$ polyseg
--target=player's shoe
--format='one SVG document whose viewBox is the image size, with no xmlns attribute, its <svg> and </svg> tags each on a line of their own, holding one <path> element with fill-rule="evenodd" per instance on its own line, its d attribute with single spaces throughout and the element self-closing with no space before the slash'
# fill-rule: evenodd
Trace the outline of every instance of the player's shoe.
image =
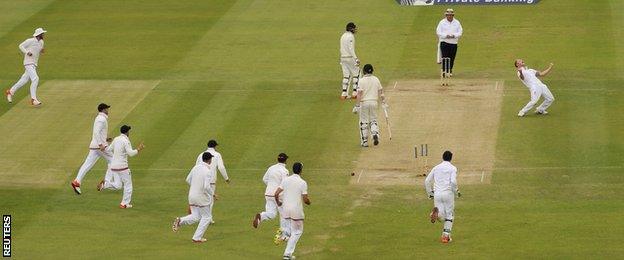
<svg viewBox="0 0 624 260">
<path fill-rule="evenodd" d="M 431 212 L 430 215 L 430 219 L 431 223 L 435 223 L 438 218 L 439 211 L 437 207 L 434 207 Z"/>
<path fill-rule="evenodd" d="M 180 219 L 178 216 L 176 219 L 175 217 L 173 224 L 172 223 L 172 228 L 173 232 L 178 232 L 180 225 Z"/>
<path fill-rule="evenodd" d="M 77 180 L 73 180 L 71 183 L 71 185 L 73 189 L 77 195 L 81 195 L 81 191 L 80 184 Z"/>
<path fill-rule="evenodd" d="M 105 180 L 101 180 L 98 184 L 97 187 L 97 191 L 102 191 L 105 183 Z"/>
<path fill-rule="evenodd" d="M 445 243 L 449 243 L 452 242 L 452 238 L 451 240 L 450 235 L 442 235 L 441 240 L 441 242 L 447 244 Z"/>
<path fill-rule="evenodd" d="M 294 255 L 289 255 L 291 256 L 285 255 L 283 256 L 283 260 L 292 260 L 296 259 Z"/>
<path fill-rule="evenodd" d="M 36 107 L 41 105 L 42 104 L 39 100 L 35 99 L 31 99 L 31 105 L 35 106 Z"/>
<path fill-rule="evenodd" d="M 373 135 L 373 143 L 376 147 L 379 143 L 379 139 L 378 135 Z"/>
<path fill-rule="evenodd" d="M 213 220 L 212 219 L 210 223 L 211 225 L 215 224 L 215 221 Z"/>
<path fill-rule="evenodd" d="M 134 206 L 131 204 L 126 204 L 128 205 L 120 204 L 119 207 L 121 209 L 126 209 L 131 208 Z"/>
<path fill-rule="evenodd" d="M 253 227 L 256 228 L 258 227 L 261 221 L 261 216 L 258 212 L 254 217 L 252 224 Z"/>
<path fill-rule="evenodd" d="M 357 92 L 354 92 L 351 97 L 351 99 L 357 99 Z"/>
<path fill-rule="evenodd" d="M 193 239 L 191 240 L 195 243 L 203 243 L 207 241 L 207 239 L 203 238 L 202 238 L 198 240 Z"/>
<path fill-rule="evenodd" d="M 536 110 L 535 113 L 539 115 L 547 115 L 548 113 L 547 111 L 543 110 L 544 111 Z"/>
<path fill-rule="evenodd" d="M 524 117 L 525 115 L 525 113 L 521 111 L 521 112 L 518 113 L 518 117 Z"/>
<path fill-rule="evenodd" d="M 347 98 L 347 97 L 346 93 L 342 93 L 344 94 L 340 96 L 340 100 L 346 100 Z"/>
<path fill-rule="evenodd" d="M 12 96 L 13 98 L 13 94 L 11 94 L 10 89 L 7 89 L 5 92 L 6 98 L 8 102 L 8 103 L 12 103 L 13 99 Z"/>
</svg>

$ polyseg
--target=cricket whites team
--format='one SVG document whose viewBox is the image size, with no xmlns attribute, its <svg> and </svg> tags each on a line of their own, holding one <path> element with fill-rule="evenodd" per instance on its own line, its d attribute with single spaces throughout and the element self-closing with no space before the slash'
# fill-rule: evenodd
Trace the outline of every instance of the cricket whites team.
<svg viewBox="0 0 624 260">
<path fill-rule="evenodd" d="M 264 211 L 254 214 L 252 224 L 253 228 L 258 228 L 261 223 L 278 218 L 279 226 L 274 237 L 274 244 L 287 243 L 282 259 L 294 259 L 293 255 L 298 241 L 303 233 L 304 213 L 304 204 L 310 205 L 306 181 L 302 179 L 303 164 L 297 161 L 292 165 L 292 175 L 287 168 L 288 155 L 281 153 L 277 155 L 277 163 L 267 169 L 262 179 L 266 187 L 264 194 L 265 200 Z M 146 147 L 141 143 L 133 149 L 130 139 L 131 126 L 125 125 L 120 127 L 118 136 L 113 139 L 108 137 L 108 119 L 111 106 L 101 102 L 97 107 L 98 112 L 93 123 L 92 136 L 84 162 L 80 167 L 71 185 L 76 194 L 82 194 L 81 184 L 85 176 L 101 157 L 107 164 L 105 175 L 97 186 L 97 191 L 110 190 L 124 190 L 118 208 L 125 209 L 132 208 L 132 194 L 133 190 L 131 172 L 127 159 L 137 155 Z M 377 118 L 380 103 L 387 117 L 388 105 L 380 79 L 373 75 L 374 69 L 371 64 L 366 64 L 360 71 L 360 61 L 355 51 L 355 36 L 359 28 L 351 21 L 340 38 L 340 64 L 342 71 L 341 100 L 354 99 L 355 103 L 352 112 L 359 114 L 360 147 L 367 148 L 371 137 L 375 146 L 379 145 L 381 138 Z M 180 227 L 199 223 L 191 241 L 199 243 L 207 241 L 203 236 L 209 225 L 214 223 L 212 210 L 216 199 L 217 171 L 221 174 L 226 184 L 230 182 L 222 156 L 216 149 L 217 140 L 210 140 L 207 145 L 207 149 L 199 154 L 186 179 L 189 189 L 188 197 L 189 215 L 175 218 L 172 228 L 176 233 Z M 424 181 L 425 191 L 435 204 L 429 216 L 432 223 L 438 221 L 443 222 L 442 243 L 452 242 L 451 233 L 454 217 L 454 199 L 461 196 L 457 182 L 457 169 L 451 162 L 453 154 L 449 151 L 445 151 L 442 156 L 443 161 L 432 169 Z M 30 104 L 35 107 L 40 107 L 42 103 L 37 96 L 37 90 L 39 79 L 37 72 L 39 58 L 44 52 L 44 38 L 46 31 L 42 28 L 36 28 L 32 38 L 27 39 L 18 46 L 23 55 L 24 72 L 20 79 L 10 88 L 4 92 L 9 103 L 13 102 L 15 93 L 30 80 Z M 548 87 L 539 79 L 551 73 L 553 64 L 543 71 L 528 68 L 523 59 L 516 59 L 514 63 L 517 77 L 529 89 L 531 100 L 519 111 L 518 116 L 523 117 L 535 106 L 542 96 L 545 101 L 535 109 L 537 115 L 548 115 L 547 109 L 555 100 Z M 439 65 L 443 58 L 449 59 L 450 63 L 442 63 L 441 71 L 444 77 L 452 77 L 459 39 L 463 33 L 463 28 L 455 16 L 454 10 L 446 9 L 445 18 L 440 21 L 436 29 L 438 40 L 437 61 Z"/>
</svg>

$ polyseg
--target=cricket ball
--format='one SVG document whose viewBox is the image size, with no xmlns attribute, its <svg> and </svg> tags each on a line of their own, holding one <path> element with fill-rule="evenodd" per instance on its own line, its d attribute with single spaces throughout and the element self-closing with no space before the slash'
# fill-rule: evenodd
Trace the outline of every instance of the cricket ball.
<svg viewBox="0 0 624 260">
<path fill-rule="evenodd" d="M 351 176 L 355 176 L 355 172 L 353 172 L 352 171 Z"/>
</svg>

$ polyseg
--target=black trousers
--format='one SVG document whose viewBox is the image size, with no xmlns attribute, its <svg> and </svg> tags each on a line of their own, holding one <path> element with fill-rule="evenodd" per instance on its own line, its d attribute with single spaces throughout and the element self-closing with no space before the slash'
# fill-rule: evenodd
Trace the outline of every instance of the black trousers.
<svg viewBox="0 0 624 260">
<path fill-rule="evenodd" d="M 456 56 L 458 44 L 452 44 L 444 42 L 440 42 L 440 46 L 441 54 L 442 58 L 450 58 L 450 68 L 448 68 L 448 70 L 443 66 L 446 66 L 443 61 L 442 66 L 443 71 L 449 71 L 451 74 L 453 71 L 454 61 Z"/>
</svg>

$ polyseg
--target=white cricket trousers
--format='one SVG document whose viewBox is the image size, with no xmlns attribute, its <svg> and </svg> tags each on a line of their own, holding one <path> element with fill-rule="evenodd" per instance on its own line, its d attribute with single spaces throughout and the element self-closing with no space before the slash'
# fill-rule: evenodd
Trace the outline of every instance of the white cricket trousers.
<svg viewBox="0 0 624 260">
<path fill-rule="evenodd" d="M 530 89 L 531 99 L 526 105 L 519 113 L 525 114 L 536 105 L 540 97 L 544 97 L 544 100 L 540 106 L 535 110 L 538 112 L 543 112 L 553 103 L 554 99 L 553 95 L 546 85 L 538 85 L 534 86 Z"/>
<path fill-rule="evenodd" d="M 288 232 L 289 228 L 287 220 L 283 218 L 282 214 L 282 207 L 279 207 L 276 202 L 274 197 L 272 196 L 267 196 L 265 195 L 266 204 L 265 205 L 265 211 L 260 213 L 261 217 L 260 220 L 263 221 L 270 220 L 276 218 L 278 213 L 279 213 L 280 223 L 280 228 L 283 232 L 284 237 L 285 236 L 289 236 L 291 234 Z"/>
<path fill-rule="evenodd" d="M 122 205 L 126 205 L 130 204 L 133 190 L 132 184 L 131 171 L 128 169 L 124 169 L 126 170 L 116 171 L 114 170 L 108 171 L 105 178 L 104 189 L 117 190 L 121 189 L 123 186 L 123 195 L 122 200 L 120 204 Z"/>
<path fill-rule="evenodd" d="M 288 225 L 291 233 L 290 238 L 288 239 L 286 248 L 284 252 L 284 256 L 292 256 L 295 250 L 297 244 L 299 240 L 303 233 L 304 221 L 303 219 L 297 220 L 292 219 L 288 218 L 290 219 L 286 219 Z"/>
<path fill-rule="evenodd" d="M 30 80 L 31 81 L 30 90 L 30 95 L 32 99 L 38 100 L 36 94 L 37 89 L 39 81 L 39 78 L 36 71 L 36 66 L 32 64 L 24 65 L 25 71 L 21 78 L 10 88 L 10 92 L 12 95 L 23 86 Z"/>
<path fill-rule="evenodd" d="M 438 208 L 439 212 L 438 217 L 439 219 L 444 221 L 444 225 L 443 234 L 450 235 L 453 223 L 454 215 L 454 193 L 451 191 L 444 191 L 440 192 L 436 192 L 434 195 L 434 206 Z"/>
<path fill-rule="evenodd" d="M 357 91 L 359 78 L 359 74 L 360 70 L 354 58 L 341 58 L 340 65 L 341 65 L 343 77 L 342 82 L 342 96 L 346 97 L 348 93 L 350 82 L 352 86 L 352 96 L 356 97 Z"/>
<path fill-rule="evenodd" d="M 198 226 L 193 236 L 192 240 L 201 240 L 206 230 L 210 224 L 212 220 L 211 205 L 202 206 L 198 206 L 190 205 L 191 213 L 188 215 L 180 218 L 180 225 L 191 225 L 195 223 L 199 222 Z"/>
<path fill-rule="evenodd" d="M 80 168 L 75 179 L 79 183 L 81 183 L 83 179 L 87 172 L 89 172 L 98 160 L 100 158 L 104 158 L 107 162 L 107 169 L 106 174 L 108 177 L 110 170 L 110 163 L 112 158 L 110 154 L 102 151 L 98 149 L 91 148 L 84 162 Z"/>
<path fill-rule="evenodd" d="M 373 135 L 379 135 L 379 129 L 377 121 L 378 101 L 363 101 L 360 105 L 359 115 L 360 127 L 361 145 L 365 145 L 368 143 L 369 133 Z"/>
</svg>

